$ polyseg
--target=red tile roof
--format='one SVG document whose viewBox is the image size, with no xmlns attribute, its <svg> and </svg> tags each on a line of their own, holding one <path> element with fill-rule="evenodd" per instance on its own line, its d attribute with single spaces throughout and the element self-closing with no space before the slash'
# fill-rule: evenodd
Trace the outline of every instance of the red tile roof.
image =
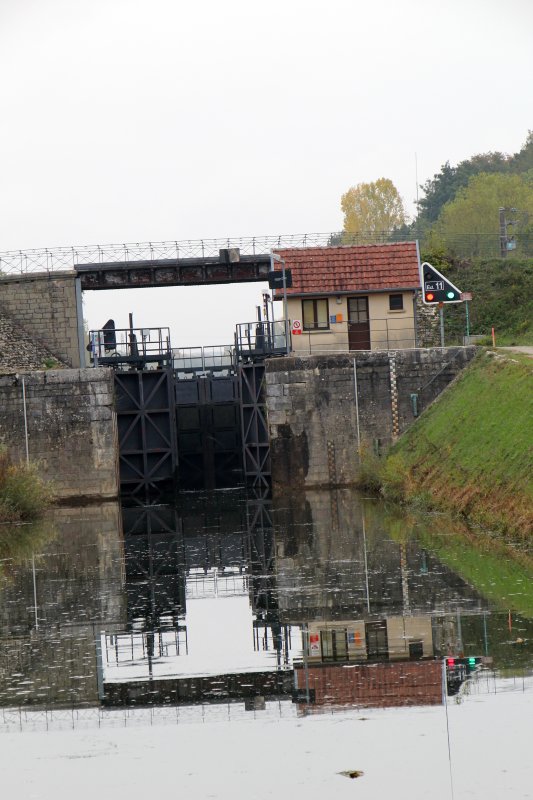
<svg viewBox="0 0 533 800">
<path fill-rule="evenodd" d="M 419 288 L 420 284 L 418 265 L 418 257 L 416 241 L 378 245 L 321 247 L 281 250 L 274 251 L 284 259 L 286 268 L 292 269 L 292 288 L 287 290 L 288 295 L 317 294 L 332 294 L 350 292 L 365 292 Z M 282 294 L 279 290 L 275 292 L 275 299 L 280 299 Z M 276 262 L 275 267 L 276 271 L 280 270 L 280 265 Z"/>
<path fill-rule="evenodd" d="M 317 664 L 309 666 L 307 672 L 307 684 L 314 693 L 316 706 L 324 706 L 355 705 L 361 707 L 384 707 L 442 704 L 442 662 L 437 660 L 427 661 L 341 664 Z M 301 692 L 306 685 L 303 665 L 295 664 L 295 683 Z"/>
</svg>

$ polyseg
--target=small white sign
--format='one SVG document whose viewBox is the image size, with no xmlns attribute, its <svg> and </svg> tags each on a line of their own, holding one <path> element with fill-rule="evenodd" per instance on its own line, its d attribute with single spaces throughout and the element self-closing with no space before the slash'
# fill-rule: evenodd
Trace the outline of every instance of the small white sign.
<svg viewBox="0 0 533 800">
<path fill-rule="evenodd" d="M 292 325 L 292 332 L 295 336 L 302 333 L 302 324 L 300 320 L 293 320 Z"/>
</svg>

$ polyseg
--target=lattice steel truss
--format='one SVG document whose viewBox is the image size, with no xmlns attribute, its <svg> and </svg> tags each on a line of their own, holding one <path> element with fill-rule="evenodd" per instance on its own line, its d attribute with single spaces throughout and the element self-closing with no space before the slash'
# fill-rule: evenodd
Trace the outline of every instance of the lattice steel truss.
<svg viewBox="0 0 533 800">
<path fill-rule="evenodd" d="M 390 240 L 390 233 L 383 232 L 350 236 L 349 239 L 338 233 L 315 233 L 272 235 L 158 242 L 149 242 L 32 249 L 0 252 L 0 273 L 6 274 L 29 273 L 33 272 L 71 270 L 77 265 L 88 264 L 150 262 L 167 259 L 202 258 L 217 257 L 221 249 L 239 248 L 241 255 L 254 255 L 267 254 L 271 249 L 288 248 L 323 247 L 341 244 L 382 243 Z"/>
</svg>

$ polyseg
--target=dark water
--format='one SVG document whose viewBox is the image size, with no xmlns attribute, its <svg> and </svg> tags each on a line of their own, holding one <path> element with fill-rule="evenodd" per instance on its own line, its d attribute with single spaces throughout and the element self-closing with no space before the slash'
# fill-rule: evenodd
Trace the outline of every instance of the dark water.
<svg viewBox="0 0 533 800">
<path fill-rule="evenodd" d="M 469 684 L 484 685 L 502 675 L 520 681 L 533 674 L 533 624 L 532 559 L 525 553 L 510 553 L 494 545 L 481 551 L 470 534 L 443 517 L 408 517 L 349 491 L 315 492 L 274 501 L 248 497 L 236 492 L 183 496 L 176 506 L 124 507 L 111 503 L 97 507 L 56 509 L 42 525 L 3 530 L 0 536 L 0 705 L 6 709 L 60 709 L 236 703 L 257 712 L 276 701 L 304 714 L 327 709 L 441 704 L 444 662 L 448 695 L 458 695 Z"/>
</svg>

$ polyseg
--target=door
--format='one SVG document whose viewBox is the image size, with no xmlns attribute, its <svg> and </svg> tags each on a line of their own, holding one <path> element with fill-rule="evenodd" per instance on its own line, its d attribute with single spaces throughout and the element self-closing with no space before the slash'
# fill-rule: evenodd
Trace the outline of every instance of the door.
<svg viewBox="0 0 533 800">
<path fill-rule="evenodd" d="M 388 639 L 386 621 L 365 623 L 365 634 L 367 650 L 367 655 L 368 659 L 373 661 L 378 660 L 387 660 L 389 655 L 388 650 Z"/>
<path fill-rule="evenodd" d="M 339 661 L 348 660 L 347 641 L 346 629 L 330 629 L 321 631 L 320 635 L 321 639 L 322 661 Z"/>
<path fill-rule="evenodd" d="M 368 307 L 368 296 L 348 298 L 348 337 L 350 350 L 370 350 L 370 329 Z"/>
</svg>

